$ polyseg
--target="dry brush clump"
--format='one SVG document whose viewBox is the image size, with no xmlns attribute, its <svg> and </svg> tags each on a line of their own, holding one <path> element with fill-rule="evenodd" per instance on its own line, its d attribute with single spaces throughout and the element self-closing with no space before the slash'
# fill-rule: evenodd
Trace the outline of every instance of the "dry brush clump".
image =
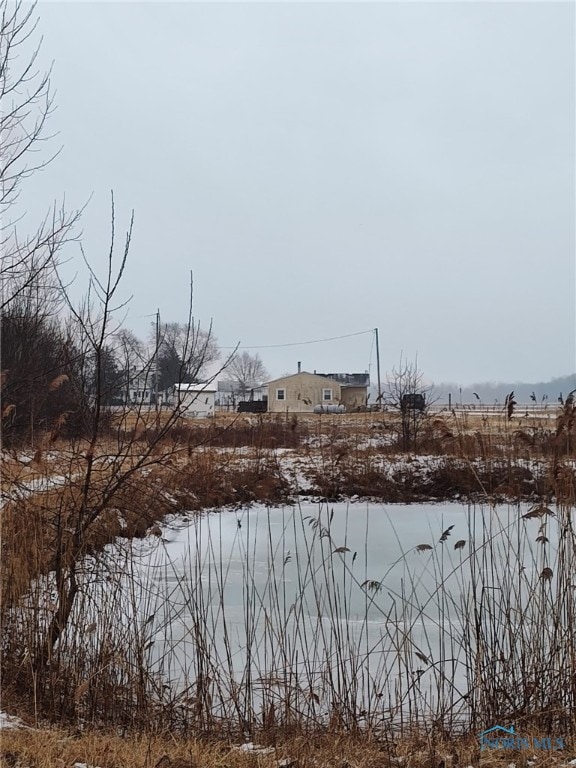
<svg viewBox="0 0 576 768">
<path fill-rule="evenodd" d="M 197 421 L 192 423 L 184 417 L 172 427 L 162 439 L 183 445 L 207 445 L 217 448 L 240 448 L 245 447 L 257 449 L 291 448 L 298 449 L 308 437 L 308 426 L 294 417 L 289 420 L 277 417 L 265 418 L 261 416 L 247 417 L 238 417 L 228 423 L 223 424 L 218 420 L 202 424 Z M 154 439 L 155 435 L 154 431 L 149 431 L 149 438 Z"/>
<path fill-rule="evenodd" d="M 210 448 L 201 452 L 194 452 L 187 460 L 172 467 L 162 475 L 162 483 L 178 501 L 180 508 L 198 510 L 231 506 L 243 506 L 256 502 L 274 504 L 286 503 L 291 497 L 292 490 L 279 461 L 273 452 L 265 451 L 256 451 L 250 454 L 223 453 Z"/>
<path fill-rule="evenodd" d="M 460 498 L 475 500 L 532 500 L 552 498 L 568 502 L 573 497 L 569 484 L 557 482 L 558 467 L 564 467 L 563 473 L 570 476 L 574 447 L 568 436 L 574 425 L 572 402 L 567 401 L 556 421 L 549 419 L 546 427 L 536 421 L 530 427 L 519 420 L 512 427 L 506 413 L 472 418 L 459 413 L 425 414 L 419 422 L 418 438 L 409 451 L 400 449 L 396 436 L 399 416 L 386 413 L 371 414 L 354 426 L 353 420 L 323 422 L 318 418 L 304 451 L 311 459 L 306 473 L 319 494 L 329 499 L 357 495 L 392 501 L 411 501 Z"/>
<path fill-rule="evenodd" d="M 45 691 L 55 683 L 52 678 L 54 646 L 48 644 L 47 623 L 56 617 L 72 572 L 76 578 L 87 558 L 98 557 L 107 545 L 120 538 L 129 539 L 145 536 L 155 522 L 163 518 L 175 508 L 173 502 L 158 485 L 136 474 L 130 481 L 111 492 L 109 476 L 103 471 L 101 479 L 93 479 L 87 496 L 81 484 L 72 482 L 8 502 L 3 509 L 2 570 L 3 675 L 5 691 L 12 686 L 18 691 L 26 690 L 41 698 L 37 685 L 46 677 L 41 688 Z M 99 509 L 98 515 L 86 530 L 79 547 L 77 533 L 84 518 L 86 506 L 92 510 Z M 38 608 L 31 612 L 31 600 Z M 69 617 L 61 624 L 64 630 Z"/>
<path fill-rule="evenodd" d="M 490 457 L 485 459 L 457 457 L 443 454 L 403 456 L 372 448 L 359 451 L 350 450 L 340 444 L 333 444 L 308 462 L 305 473 L 317 495 L 330 499 L 339 499 L 359 496 L 390 502 L 414 502 L 430 500 L 511 501 L 548 499 L 552 498 L 568 502 L 573 498 L 573 491 L 569 481 L 574 475 L 570 462 L 560 460 L 553 464 L 543 461 L 517 461 L 507 458 Z"/>
</svg>

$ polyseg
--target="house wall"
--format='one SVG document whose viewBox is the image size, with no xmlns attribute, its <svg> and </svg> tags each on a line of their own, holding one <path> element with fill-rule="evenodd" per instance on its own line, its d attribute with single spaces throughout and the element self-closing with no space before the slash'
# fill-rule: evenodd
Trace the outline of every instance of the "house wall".
<svg viewBox="0 0 576 768">
<path fill-rule="evenodd" d="M 341 390 L 341 385 L 327 378 L 304 372 L 290 376 L 282 378 L 268 383 L 268 412 L 313 412 L 315 406 L 319 404 L 330 405 L 340 404 Z M 332 389 L 332 400 L 322 400 L 323 389 Z M 284 389 L 286 400 L 277 400 L 277 389 Z"/>
<path fill-rule="evenodd" d="M 137 404 L 149 405 L 152 400 L 152 390 L 149 388 L 140 388 L 131 386 L 128 392 L 128 403 Z M 124 399 L 126 399 L 126 395 L 124 393 Z"/>
<path fill-rule="evenodd" d="M 183 415 L 190 418 L 204 418 L 213 416 L 215 408 L 215 392 L 203 391 L 182 392 L 180 396 L 180 401 L 185 410 Z"/>
<path fill-rule="evenodd" d="M 343 404 L 345 405 L 348 412 L 353 411 L 366 405 L 367 391 L 367 387 L 343 387 L 341 391 L 341 399 Z"/>
</svg>

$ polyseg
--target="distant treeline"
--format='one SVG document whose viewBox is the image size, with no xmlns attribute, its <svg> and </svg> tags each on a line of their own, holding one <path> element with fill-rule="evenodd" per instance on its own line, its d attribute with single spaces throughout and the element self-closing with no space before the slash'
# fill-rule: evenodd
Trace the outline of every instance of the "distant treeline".
<svg viewBox="0 0 576 768">
<path fill-rule="evenodd" d="M 476 403 L 480 401 L 487 404 L 502 403 L 510 392 L 514 392 L 516 401 L 520 403 L 540 402 L 558 403 L 560 398 L 565 399 L 570 392 L 576 389 L 576 373 L 555 378 L 545 382 L 532 383 L 518 382 L 491 382 L 477 383 L 461 387 L 454 383 L 440 383 L 434 385 L 434 393 L 439 403 L 447 403 L 451 393 L 453 403 Z"/>
</svg>

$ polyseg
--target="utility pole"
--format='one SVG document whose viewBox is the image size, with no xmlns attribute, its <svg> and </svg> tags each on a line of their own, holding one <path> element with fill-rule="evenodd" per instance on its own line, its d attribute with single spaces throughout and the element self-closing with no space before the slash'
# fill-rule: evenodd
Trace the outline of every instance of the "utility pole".
<svg viewBox="0 0 576 768">
<path fill-rule="evenodd" d="M 159 354 L 160 332 L 160 312 L 157 308 L 156 319 L 156 338 L 155 361 L 155 407 L 157 415 L 159 411 L 159 404 L 158 400 L 159 396 L 159 369 L 158 360 Z"/>
<path fill-rule="evenodd" d="M 374 328 L 375 336 L 376 351 L 377 373 L 377 402 L 382 409 L 382 405 L 381 398 L 382 400 L 381 379 L 380 361 L 379 338 L 379 333 L 378 328 Z"/>
</svg>

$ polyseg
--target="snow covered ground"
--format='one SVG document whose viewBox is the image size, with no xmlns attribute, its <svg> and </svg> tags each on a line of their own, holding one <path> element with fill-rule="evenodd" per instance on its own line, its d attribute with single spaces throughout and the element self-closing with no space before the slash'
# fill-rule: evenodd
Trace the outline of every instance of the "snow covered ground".
<svg viewBox="0 0 576 768">
<path fill-rule="evenodd" d="M 6 712 L 0 711 L 0 730 L 15 729 L 29 729 L 20 718 L 7 714 Z"/>
</svg>

